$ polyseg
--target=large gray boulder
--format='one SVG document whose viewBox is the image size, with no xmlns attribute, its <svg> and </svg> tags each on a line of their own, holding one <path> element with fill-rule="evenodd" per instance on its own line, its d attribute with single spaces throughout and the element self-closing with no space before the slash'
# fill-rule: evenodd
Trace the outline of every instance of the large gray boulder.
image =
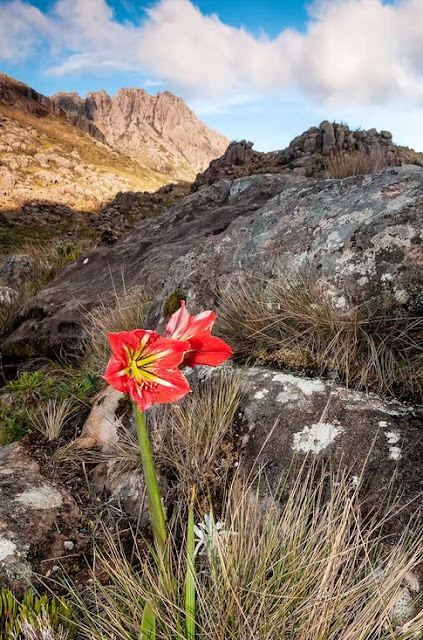
<svg viewBox="0 0 423 640">
<path fill-rule="evenodd" d="M 24 592 L 36 579 L 34 572 L 45 576 L 58 563 L 57 559 L 66 555 L 66 543 L 73 542 L 78 534 L 80 512 L 74 500 L 63 486 L 43 476 L 37 462 L 28 454 L 20 443 L 14 443 L 0 448 L 0 587 L 10 586 L 15 592 Z"/>
<path fill-rule="evenodd" d="M 32 345 L 38 353 L 69 346 L 80 339 L 87 310 L 92 308 L 101 297 L 130 284 L 150 284 L 158 290 L 156 303 L 149 317 L 150 326 L 154 327 L 162 318 L 165 301 L 177 291 L 185 298 L 192 312 L 216 306 L 219 289 L 235 273 L 262 273 L 271 278 L 278 260 L 282 258 L 293 267 L 311 266 L 329 286 L 336 307 L 342 309 L 378 295 L 382 305 L 384 298 L 409 307 L 420 308 L 423 302 L 422 240 L 423 236 L 423 171 L 417 166 L 404 166 L 385 170 L 376 174 L 337 180 L 314 181 L 292 175 L 256 175 L 231 182 L 224 180 L 202 188 L 156 218 L 139 223 L 125 240 L 111 249 L 97 251 L 82 257 L 67 267 L 59 277 L 26 305 L 21 314 L 21 324 L 3 347 L 4 352 L 19 353 L 23 344 Z"/>
<path fill-rule="evenodd" d="M 309 378 L 274 369 L 261 367 L 237 367 L 227 363 L 219 368 L 203 367 L 185 371 L 195 396 L 207 378 L 218 380 L 222 371 L 242 377 L 242 391 L 237 417 L 236 435 L 240 457 L 240 471 L 252 481 L 262 473 L 261 489 L 264 499 L 267 492 L 277 496 L 292 469 L 324 464 L 341 469 L 347 474 L 352 488 L 360 484 L 360 491 L 368 509 L 386 508 L 397 494 L 398 506 L 387 524 L 386 533 L 399 537 L 411 518 L 423 508 L 423 441 L 421 434 L 423 411 L 421 407 L 383 399 L 375 395 L 350 390 L 331 381 Z M 126 431 L 122 430 L 122 413 L 118 406 L 119 393 L 109 387 L 95 401 L 79 442 L 81 448 L 98 446 L 104 451 L 119 451 L 119 442 L 135 465 L 117 481 L 112 464 L 100 465 L 99 474 L 103 479 L 103 486 L 126 513 L 139 518 L 144 525 L 149 522 L 140 498 L 140 463 L 137 459 L 135 428 L 131 416 L 124 418 Z M 156 428 L 166 430 L 166 409 L 157 404 L 151 411 Z M 230 460 L 234 471 L 239 462 Z M 421 526 L 420 518 L 414 520 L 414 525 Z M 126 436 L 131 432 L 134 442 Z"/>
<path fill-rule="evenodd" d="M 79 341 L 83 332 L 87 312 L 104 297 L 113 296 L 113 292 L 137 283 L 146 284 L 160 290 L 180 257 L 207 244 L 210 239 L 217 242 L 235 219 L 250 215 L 286 189 L 306 184 L 306 180 L 297 176 L 263 175 L 233 182 L 224 180 L 190 195 L 165 213 L 136 226 L 131 234 L 121 243 L 110 249 L 102 249 L 86 255 L 69 265 L 60 276 L 27 304 L 21 314 L 21 324 L 4 346 L 4 352 L 31 355 L 31 347 L 36 352 L 40 353 L 71 346 Z"/>
</svg>

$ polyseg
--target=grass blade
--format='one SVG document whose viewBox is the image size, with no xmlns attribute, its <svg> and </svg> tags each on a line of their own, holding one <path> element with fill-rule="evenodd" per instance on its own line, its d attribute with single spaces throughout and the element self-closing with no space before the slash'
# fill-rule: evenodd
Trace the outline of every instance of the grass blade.
<svg viewBox="0 0 423 640">
<path fill-rule="evenodd" d="M 155 640 L 156 636 L 156 617 L 148 601 L 145 605 L 141 625 L 141 631 L 140 640 Z"/>
</svg>

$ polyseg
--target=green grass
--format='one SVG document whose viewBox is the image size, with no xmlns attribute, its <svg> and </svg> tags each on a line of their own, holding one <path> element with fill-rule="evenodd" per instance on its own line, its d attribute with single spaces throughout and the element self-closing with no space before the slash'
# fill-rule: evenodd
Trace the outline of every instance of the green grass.
<svg viewBox="0 0 423 640">
<path fill-rule="evenodd" d="M 74 616 L 72 606 L 62 598 L 50 599 L 46 596 L 39 596 L 30 591 L 25 594 L 22 599 L 17 599 L 9 589 L 3 587 L 0 591 L 0 640 L 30 640 L 31 636 L 27 636 L 23 631 L 30 628 L 34 631 L 33 640 L 55 640 L 56 636 L 40 634 L 43 629 L 47 629 L 53 633 L 57 632 L 63 640 L 72 640 L 76 634 L 76 630 L 73 620 Z"/>
</svg>

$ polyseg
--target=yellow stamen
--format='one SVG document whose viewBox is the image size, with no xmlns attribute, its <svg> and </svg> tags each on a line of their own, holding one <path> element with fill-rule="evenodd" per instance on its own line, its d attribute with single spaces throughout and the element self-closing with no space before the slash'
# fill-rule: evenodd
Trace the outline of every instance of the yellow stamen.
<svg viewBox="0 0 423 640">
<path fill-rule="evenodd" d="M 155 354 L 153 354 L 142 359 L 138 359 L 138 366 L 142 366 L 143 367 L 163 357 L 172 351 L 169 349 Z"/>
</svg>

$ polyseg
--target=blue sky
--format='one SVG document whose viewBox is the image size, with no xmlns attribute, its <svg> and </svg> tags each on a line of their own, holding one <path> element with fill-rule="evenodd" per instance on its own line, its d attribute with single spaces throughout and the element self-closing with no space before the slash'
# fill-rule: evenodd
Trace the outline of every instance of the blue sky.
<svg viewBox="0 0 423 640">
<path fill-rule="evenodd" d="M 152 93 L 169 90 L 183 97 L 203 121 L 233 139 L 250 138 L 259 150 L 283 148 L 296 135 L 324 119 L 345 121 L 354 126 L 392 130 L 396 142 L 423 150 L 423 0 L 318 0 L 310 3 L 297 0 L 196 0 L 151 0 L 147 3 L 127 0 L 0 0 L 0 70 L 22 80 L 47 96 L 60 90 L 81 93 L 103 89 L 112 94 L 124 86 L 140 86 Z"/>
</svg>

